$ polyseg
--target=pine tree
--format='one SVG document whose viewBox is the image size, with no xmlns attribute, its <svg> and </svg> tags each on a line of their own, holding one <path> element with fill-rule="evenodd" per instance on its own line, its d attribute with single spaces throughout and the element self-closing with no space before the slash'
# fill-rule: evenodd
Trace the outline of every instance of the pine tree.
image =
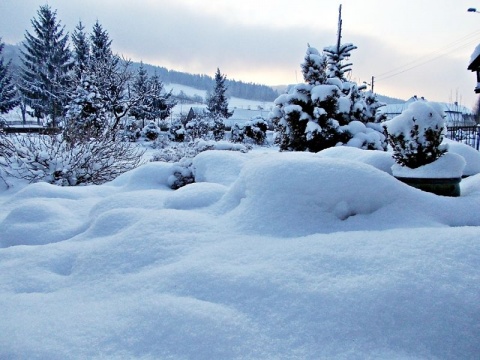
<svg viewBox="0 0 480 360">
<path fill-rule="evenodd" d="M 53 127 L 57 126 L 58 118 L 63 116 L 66 100 L 68 81 L 68 73 L 73 66 L 68 45 L 68 34 L 64 34 L 64 28 L 56 18 L 56 13 L 47 5 L 43 5 L 37 12 L 38 18 L 31 21 L 34 31 L 34 35 L 27 31 L 25 37 L 23 56 L 23 61 L 21 90 L 30 106 L 34 109 L 35 115 L 38 119 L 49 115 Z"/>
<path fill-rule="evenodd" d="M 282 151 L 309 151 L 316 152 L 335 145 L 346 140 L 345 135 L 341 130 L 337 118 L 338 99 L 342 90 L 337 86 L 328 83 L 326 73 L 326 57 L 322 55 L 314 48 L 308 46 L 304 61 L 301 65 L 305 83 L 295 85 L 289 93 L 279 96 L 275 101 L 275 107 L 270 115 L 277 131 L 277 141 Z"/>
<path fill-rule="evenodd" d="M 3 56 L 1 56 L 4 46 L 1 37 L 0 39 L 0 102 L 0 113 L 6 113 L 15 107 L 19 103 L 16 89 L 9 71 L 10 62 L 5 64 Z"/>
<path fill-rule="evenodd" d="M 89 65 L 90 51 L 90 46 L 87 34 L 85 32 L 85 28 L 80 20 L 71 37 L 73 46 L 73 56 L 75 63 L 75 73 L 79 79 L 83 73 L 87 71 Z"/>
<path fill-rule="evenodd" d="M 115 133 L 119 128 L 122 118 L 127 115 L 132 107 L 139 104 L 141 98 L 134 94 L 130 97 L 128 95 L 128 86 L 131 82 L 134 75 L 130 70 L 131 62 L 121 58 L 112 52 L 111 47 L 112 42 L 107 31 L 106 32 L 98 21 L 94 24 L 90 38 L 90 66 L 89 73 L 91 78 L 95 79 L 95 83 L 109 117 L 109 128 L 111 132 Z"/>
<path fill-rule="evenodd" d="M 142 101 L 141 101 L 130 109 L 130 115 L 136 119 L 142 121 L 142 128 L 146 127 L 145 126 L 145 119 L 149 117 L 150 106 L 149 105 L 149 97 L 150 87 L 147 70 L 145 68 L 142 61 L 132 84 L 132 91 L 136 94 L 142 97 Z"/>
<path fill-rule="evenodd" d="M 207 100 L 207 109 L 210 114 L 214 117 L 229 118 L 234 113 L 228 111 L 228 101 L 226 95 L 227 87 L 225 83 L 226 81 L 226 75 L 222 75 L 218 67 L 214 78 L 215 82 L 215 86 L 212 93 L 210 95 Z"/>
<path fill-rule="evenodd" d="M 177 103 L 172 97 L 172 89 L 168 93 L 164 91 L 164 86 L 156 72 L 150 79 L 151 93 L 150 92 L 151 102 L 151 117 L 148 119 L 152 120 L 158 119 L 163 120 L 169 117 L 173 108 Z"/>
<path fill-rule="evenodd" d="M 228 112 L 228 101 L 226 95 L 227 87 L 225 83 L 226 79 L 226 75 L 222 75 L 218 67 L 214 78 L 215 82 L 215 86 L 212 93 L 210 95 L 207 100 L 207 109 L 209 113 L 212 120 L 211 129 L 213 133 L 215 140 L 221 140 L 224 135 L 224 128 L 225 130 L 224 120 L 232 116 L 233 112 Z"/>
<path fill-rule="evenodd" d="M 82 142 L 101 137 L 108 125 L 107 114 L 103 100 L 95 82 L 95 79 L 84 73 L 82 74 L 77 86 L 71 93 L 71 101 L 67 107 L 66 120 L 67 123 L 64 130 L 64 138 L 71 144 Z"/>
<path fill-rule="evenodd" d="M 107 31 L 103 29 L 102 25 L 97 20 L 93 27 L 92 32 L 90 36 L 91 52 L 92 57 L 97 61 L 100 60 L 105 60 L 111 58 L 113 55 L 111 48 L 112 39 L 111 40 Z"/>
</svg>

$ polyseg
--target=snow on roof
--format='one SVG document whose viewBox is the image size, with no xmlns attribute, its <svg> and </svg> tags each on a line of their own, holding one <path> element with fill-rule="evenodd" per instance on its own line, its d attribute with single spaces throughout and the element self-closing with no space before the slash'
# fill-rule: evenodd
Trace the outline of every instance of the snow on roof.
<svg viewBox="0 0 480 360">
<path fill-rule="evenodd" d="M 478 45 L 477 45 L 474 51 L 471 56 L 469 65 L 468 69 L 471 70 L 475 70 L 477 64 L 474 64 L 477 59 L 479 58 L 480 54 L 480 44 Z"/>
<path fill-rule="evenodd" d="M 255 109 L 257 110 L 235 108 L 232 115 L 230 119 L 235 120 L 243 120 L 247 121 L 250 120 L 255 117 L 259 116 L 267 118 L 270 111 L 265 109 L 263 110 Z"/>
</svg>

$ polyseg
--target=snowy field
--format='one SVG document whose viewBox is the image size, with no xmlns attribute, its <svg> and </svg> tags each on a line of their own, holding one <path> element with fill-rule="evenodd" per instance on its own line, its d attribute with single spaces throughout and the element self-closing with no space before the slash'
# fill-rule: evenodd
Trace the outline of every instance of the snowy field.
<svg viewBox="0 0 480 360">
<path fill-rule="evenodd" d="M 454 198 L 440 197 L 408 187 L 388 174 L 392 158 L 386 153 L 336 147 L 320 153 L 279 153 L 271 149 L 257 149 L 247 154 L 225 151 L 210 151 L 199 154 L 194 161 L 197 182 L 173 192 L 166 184 L 172 170 L 170 163 L 148 163 L 104 185 L 66 188 L 40 183 L 0 189 L 0 359 L 430 359 L 480 359 L 480 174 L 462 180 L 462 197 Z"/>
</svg>

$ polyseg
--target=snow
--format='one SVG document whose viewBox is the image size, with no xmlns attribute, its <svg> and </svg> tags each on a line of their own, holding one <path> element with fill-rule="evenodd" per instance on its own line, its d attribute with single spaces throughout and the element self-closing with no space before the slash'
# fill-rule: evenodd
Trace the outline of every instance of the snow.
<svg viewBox="0 0 480 360">
<path fill-rule="evenodd" d="M 414 169 L 398 164 L 394 164 L 392 167 L 392 172 L 394 176 L 400 177 L 423 178 L 459 178 L 463 176 L 463 172 L 466 165 L 465 159 L 460 155 L 448 152 L 433 162 Z"/>
<path fill-rule="evenodd" d="M 311 90 L 311 96 L 313 101 L 324 101 L 328 98 L 333 96 L 338 90 L 338 87 L 335 85 L 316 85 L 318 86 L 314 86 Z"/>
<path fill-rule="evenodd" d="M 167 187 L 173 164 L 150 162 L 104 185 L 65 188 L 42 183 L 28 185 L 17 183 L 13 188 L 0 190 L 0 359 L 65 359 L 74 358 L 149 359 L 475 359 L 480 352 L 480 270 L 480 244 L 478 240 L 480 221 L 480 174 L 461 180 L 462 196 L 455 198 L 438 196 L 409 187 L 388 174 L 387 158 L 379 152 L 340 147 L 314 154 L 278 152 L 264 147 L 250 152 L 205 151 L 193 160 L 197 182 L 174 191 Z"/>
<path fill-rule="evenodd" d="M 476 150 L 472 147 L 463 143 L 444 138 L 443 143 L 448 145 L 448 152 L 457 154 L 463 157 L 465 161 L 465 167 L 463 170 L 463 176 L 469 176 L 474 175 L 480 173 L 480 152 Z"/>
</svg>

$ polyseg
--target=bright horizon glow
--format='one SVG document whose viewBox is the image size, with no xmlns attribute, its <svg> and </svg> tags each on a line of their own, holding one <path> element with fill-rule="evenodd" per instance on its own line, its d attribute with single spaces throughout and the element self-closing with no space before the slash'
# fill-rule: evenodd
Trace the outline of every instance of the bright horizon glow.
<svg viewBox="0 0 480 360">
<path fill-rule="evenodd" d="M 110 34 L 114 51 L 126 55 L 131 59 L 176 70 L 213 76 L 217 67 L 231 79 L 274 86 L 301 82 L 300 64 L 305 54 L 307 43 L 320 50 L 336 42 L 338 11 L 339 2 L 306 0 L 293 3 L 287 0 L 252 1 L 214 0 L 203 2 L 192 0 L 181 0 L 173 2 L 166 0 L 139 0 L 134 4 L 126 0 L 112 1 L 72 1 L 50 0 L 49 3 L 68 32 L 72 32 L 80 19 L 88 31 L 97 19 Z M 372 76 L 378 77 L 375 83 L 375 91 L 380 94 L 406 99 L 414 95 L 423 96 L 429 100 L 450 102 L 455 101 L 472 108 L 478 96 L 473 91 L 476 84 L 476 75 L 467 70 L 471 54 L 480 40 L 480 16 L 466 10 L 476 4 L 473 0 L 446 1 L 423 0 L 390 1 L 370 0 L 361 1 L 342 0 L 343 33 L 342 42 L 352 42 L 359 48 L 352 52 L 353 71 L 350 77 L 357 82 L 370 81 Z M 22 42 L 26 30 L 31 31 L 30 23 L 44 0 L 27 0 L 23 1 L 3 0 L 0 9 L 3 18 L 0 24 L 0 35 L 6 43 Z"/>
</svg>

